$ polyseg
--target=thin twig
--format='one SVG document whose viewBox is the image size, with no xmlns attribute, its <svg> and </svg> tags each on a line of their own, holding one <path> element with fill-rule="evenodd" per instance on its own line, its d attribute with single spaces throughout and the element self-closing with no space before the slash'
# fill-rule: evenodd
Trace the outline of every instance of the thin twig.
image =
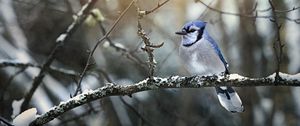
<svg viewBox="0 0 300 126">
<path fill-rule="evenodd" d="M 163 44 L 163 43 L 153 46 L 154 45 L 150 42 L 150 38 L 147 35 L 142 28 L 141 24 L 140 23 L 140 19 L 138 19 L 138 34 L 142 39 L 145 45 L 146 46 L 142 47 L 142 50 L 146 52 L 148 56 L 149 73 L 149 76 L 150 80 L 154 78 L 153 77 L 156 65 L 156 62 L 154 58 L 154 53 L 153 55 L 154 48 L 160 48 Z"/>
<path fill-rule="evenodd" d="M 154 77 L 152 81 L 149 81 L 149 78 L 146 79 L 134 84 L 124 85 L 118 85 L 106 84 L 106 86 L 93 90 L 88 91 L 81 94 L 77 96 L 72 98 L 65 102 L 62 102 L 58 105 L 52 108 L 47 112 L 43 114 L 33 121 L 30 125 L 31 126 L 43 125 L 56 118 L 66 112 L 77 107 L 95 100 L 110 96 L 114 96 L 129 95 L 139 92 L 149 90 L 155 90 L 169 88 L 201 88 L 205 87 L 228 86 L 238 87 L 261 86 L 300 86 L 300 78 L 299 80 L 300 73 L 293 75 L 283 73 L 279 73 L 283 80 L 276 82 L 274 81 L 275 73 L 267 77 L 259 78 L 250 78 L 238 75 L 239 74 L 229 74 L 226 78 L 222 75 L 202 76 L 194 76 L 188 77 L 172 76 L 164 78 L 158 77 Z"/>
<path fill-rule="evenodd" d="M 121 14 L 109 29 L 105 35 L 97 41 L 96 45 L 94 46 L 92 50 L 89 54 L 86 64 L 83 70 L 80 75 L 79 81 L 78 81 L 76 90 L 73 96 L 75 96 L 79 93 L 81 92 L 81 83 L 89 66 L 91 60 L 94 53 L 99 45 L 100 44 L 106 39 L 115 28 L 116 26 L 125 14 L 133 4 L 134 2 L 134 0 L 132 0 L 130 4 L 127 7 Z"/>
<path fill-rule="evenodd" d="M 43 65 L 38 75 L 34 78 L 31 89 L 29 91 L 24 97 L 24 100 L 21 106 L 21 111 L 23 111 L 27 109 L 29 105 L 29 103 L 34 93 L 38 87 L 41 83 L 45 75 L 47 70 L 50 66 L 54 60 L 57 53 L 63 46 L 70 38 L 71 36 L 78 28 L 83 22 L 86 18 L 89 13 L 89 12 L 93 7 L 97 0 L 89 0 L 82 8 L 77 14 L 77 17 L 67 29 L 65 33 L 61 34 L 56 40 L 56 42 L 55 46 L 52 50 L 46 61 Z"/>
<path fill-rule="evenodd" d="M 25 69 L 29 67 L 32 67 L 42 69 L 42 66 L 40 65 L 35 64 L 31 63 L 26 63 L 10 60 L 3 60 L 5 61 L 0 61 L 0 68 L 9 67 L 14 67 L 23 68 L 21 69 L 25 68 Z M 47 68 L 46 71 L 52 73 L 56 73 L 69 76 L 72 77 L 77 77 L 78 75 L 75 71 L 61 68 L 58 68 L 50 66 L 50 67 Z"/>
<path fill-rule="evenodd" d="M 64 119 L 57 125 L 65 125 L 70 122 L 79 120 L 80 119 L 86 116 L 92 115 L 90 114 L 93 113 L 97 113 L 102 111 L 100 110 L 96 110 L 96 111 L 92 109 L 90 109 L 85 112 L 79 115 L 67 118 L 68 119 Z M 100 106 L 97 107 L 100 108 Z"/>
<path fill-rule="evenodd" d="M 300 9 L 300 7 L 293 7 L 292 9 L 282 10 L 274 10 L 275 13 L 286 13 L 294 11 L 298 9 Z M 266 12 L 272 10 L 272 7 L 268 7 L 270 8 L 259 10 L 255 10 L 261 12 Z"/>
<path fill-rule="evenodd" d="M 147 15 L 155 11 L 161 7 L 165 4 L 171 0 L 167 0 L 161 3 L 158 2 L 157 6 L 154 8 L 145 12 L 145 15 Z"/>
<path fill-rule="evenodd" d="M 205 13 L 207 13 L 209 9 L 207 8 L 205 8 L 205 9 L 201 14 L 198 19 L 204 19 L 202 17 L 206 16 L 207 14 Z M 208 7 L 209 6 L 215 1 L 210 1 L 212 2 L 208 3 Z"/>
<path fill-rule="evenodd" d="M 275 24 L 275 29 L 277 38 L 275 42 L 273 44 L 273 48 L 274 50 L 277 63 L 276 72 L 275 81 L 277 81 L 281 80 L 281 77 L 279 75 L 281 62 L 282 58 L 283 50 L 284 45 L 283 45 L 281 40 L 280 33 L 281 26 L 280 26 L 276 17 L 277 17 L 275 11 L 275 7 L 272 2 L 271 0 L 268 0 L 270 5 L 272 9 L 273 15 L 273 19 L 271 20 L 269 20 Z M 279 53 L 278 51 L 279 48 Z"/>
<path fill-rule="evenodd" d="M 133 111 L 133 113 L 137 115 L 141 120 L 150 126 L 153 126 L 150 121 L 146 120 L 137 110 L 124 100 L 124 98 L 120 96 L 121 97 L 119 97 L 122 103 L 128 108 L 132 111 Z"/>
<path fill-rule="evenodd" d="M 117 44 L 114 43 L 110 38 L 111 37 L 107 37 L 106 39 L 109 43 L 109 46 L 113 47 L 117 51 L 121 51 L 123 55 L 124 56 L 130 60 L 137 65 L 144 69 L 147 67 L 146 63 L 144 62 L 138 57 L 132 53 L 123 45 L 119 43 Z M 102 21 L 98 21 L 99 26 L 101 31 L 103 32 L 101 32 L 104 36 L 106 33 L 106 29 L 105 29 Z M 90 14 L 95 18 L 96 18 L 96 15 L 93 13 Z"/>
<path fill-rule="evenodd" d="M 230 15 L 242 17 L 251 18 L 263 18 L 268 19 L 273 18 L 273 16 L 265 15 L 260 15 L 254 14 L 256 15 L 250 14 L 245 14 L 237 13 L 227 12 L 220 10 L 219 10 L 215 8 L 211 7 L 205 3 L 200 0 L 195 1 L 200 3 L 209 9 L 220 14 Z M 294 23 L 300 24 L 300 18 L 294 19 L 284 16 L 277 16 L 277 18 L 280 18 L 285 19 L 289 21 L 296 22 Z"/>
<path fill-rule="evenodd" d="M 157 6 L 154 8 L 153 9 L 144 11 L 145 10 L 139 10 L 139 8 L 137 7 L 138 6 L 137 3 L 139 1 L 136 2 L 136 7 L 138 8 L 137 12 L 138 10 L 138 13 L 139 19 L 143 18 L 145 16 L 154 12 L 158 9 L 164 5 L 171 0 L 167 0 L 162 3 L 160 3 L 158 2 Z"/>
<path fill-rule="evenodd" d="M 165 63 L 168 59 L 178 48 L 176 41 L 173 37 L 173 36 L 168 33 L 170 32 L 165 31 L 165 29 L 156 26 L 156 29 L 159 33 L 160 34 L 165 37 L 171 39 L 171 42 L 175 45 L 173 49 L 168 53 L 166 54 L 165 58 L 162 58 L 161 62 L 158 64 L 156 69 L 159 71 L 157 72 L 159 72 Z M 153 20 L 152 20 L 147 17 L 144 18 L 148 21 L 146 22 L 150 23 L 152 25 L 158 25 L 154 23 Z M 200 18 L 198 19 L 201 19 L 201 15 Z"/>
<path fill-rule="evenodd" d="M 255 11 L 260 12 L 266 12 L 271 10 L 271 7 L 270 7 L 266 9 L 259 9 L 261 10 L 256 9 Z"/>
<path fill-rule="evenodd" d="M 0 94 L 0 101 L 2 101 L 3 100 L 6 93 L 7 89 L 10 85 L 14 78 L 18 75 L 22 73 L 26 70 L 27 67 L 21 67 L 16 73 L 9 77 L 8 81 L 7 82 L 2 88 L 2 92 Z"/>
<path fill-rule="evenodd" d="M 0 116 L 0 125 L 2 121 L 5 125 L 10 126 L 15 126 L 13 125 L 8 121 L 4 118 Z"/>
<path fill-rule="evenodd" d="M 144 43 L 144 47 L 140 48 L 147 53 L 148 57 L 148 63 L 149 71 L 148 75 L 151 81 L 153 78 L 156 65 L 156 61 L 155 61 L 153 52 L 155 48 L 159 48 L 163 46 L 164 43 L 163 42 L 159 44 L 154 44 L 150 42 L 150 39 L 145 32 L 141 25 L 140 21 L 144 16 L 153 12 L 164 5 L 165 4 L 170 0 L 167 0 L 162 3 L 163 4 L 158 3 L 157 7 L 156 7 L 149 11 L 141 11 L 136 2 L 136 9 L 138 13 L 138 23 L 137 25 L 138 29 L 137 33 L 141 38 Z"/>
<path fill-rule="evenodd" d="M 292 9 L 282 10 L 274 10 L 274 12 L 279 13 L 285 13 L 294 11 L 298 9 L 300 9 L 300 7 L 293 7 Z"/>
<path fill-rule="evenodd" d="M 107 82 L 112 83 L 113 83 L 113 81 L 109 76 L 109 74 L 105 71 L 101 69 L 97 69 L 97 71 L 101 73 L 101 76 L 102 74 L 104 78 Z"/>
<path fill-rule="evenodd" d="M 119 99 L 120 97 L 121 102 L 123 102 L 123 104 L 131 110 L 140 118 L 150 126 L 152 126 L 152 124 L 148 121 L 139 113 L 137 112 L 139 111 L 137 111 L 129 104 L 123 99 L 124 98 L 120 96 Z M 111 79 L 107 73 L 108 72 L 103 71 L 105 70 L 98 69 L 98 70 L 104 77 L 107 81 L 107 82 L 112 83 L 113 83 L 112 79 Z"/>
</svg>

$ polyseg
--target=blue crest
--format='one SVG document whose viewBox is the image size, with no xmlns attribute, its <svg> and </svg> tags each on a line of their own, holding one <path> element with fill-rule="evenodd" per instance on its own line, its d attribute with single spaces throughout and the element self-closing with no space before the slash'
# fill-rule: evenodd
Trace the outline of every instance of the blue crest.
<svg viewBox="0 0 300 126">
<path fill-rule="evenodd" d="M 207 22 L 201 21 L 197 20 L 199 21 L 193 21 L 186 23 L 183 27 L 184 30 L 188 30 L 191 26 L 195 26 L 199 28 L 204 28 L 206 26 Z"/>
</svg>

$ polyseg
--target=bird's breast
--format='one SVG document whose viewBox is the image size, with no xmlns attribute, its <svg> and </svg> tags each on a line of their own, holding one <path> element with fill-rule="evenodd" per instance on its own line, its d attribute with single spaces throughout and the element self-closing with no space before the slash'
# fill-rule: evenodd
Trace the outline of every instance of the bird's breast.
<svg viewBox="0 0 300 126">
<path fill-rule="evenodd" d="M 185 67 L 189 72 L 190 74 L 195 75 L 195 74 L 199 75 L 218 74 L 225 71 L 225 68 L 222 62 L 210 44 L 210 43 L 201 40 L 196 43 L 192 45 L 187 47 L 183 46 L 180 46 L 179 51 L 180 56 Z"/>
</svg>

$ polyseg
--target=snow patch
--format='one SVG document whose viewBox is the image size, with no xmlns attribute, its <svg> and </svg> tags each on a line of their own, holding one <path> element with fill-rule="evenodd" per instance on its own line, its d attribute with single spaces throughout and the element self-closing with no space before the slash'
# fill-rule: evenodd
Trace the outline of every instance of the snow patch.
<svg viewBox="0 0 300 126">
<path fill-rule="evenodd" d="M 56 42 L 61 42 L 65 40 L 67 36 L 67 35 L 68 34 L 64 33 L 62 34 L 57 38 Z"/>
<path fill-rule="evenodd" d="M 37 118 L 37 112 L 36 108 L 33 108 L 29 109 L 23 112 L 19 115 L 13 120 L 13 125 L 16 126 L 28 126 L 31 122 Z"/>
<path fill-rule="evenodd" d="M 25 99 L 20 99 L 22 100 L 14 100 L 12 103 L 13 113 L 11 117 L 13 118 L 17 116 L 20 112 L 21 110 L 20 109 L 22 104 L 24 100 Z"/>
<path fill-rule="evenodd" d="M 300 73 L 292 75 L 284 73 L 279 72 L 279 76 L 283 79 L 290 80 L 295 80 L 300 81 Z M 274 73 L 272 74 L 266 78 L 272 79 L 274 82 L 276 73 Z"/>
<path fill-rule="evenodd" d="M 241 79 L 246 78 L 242 76 L 241 76 L 238 74 L 230 74 L 229 78 L 230 80 Z"/>
</svg>

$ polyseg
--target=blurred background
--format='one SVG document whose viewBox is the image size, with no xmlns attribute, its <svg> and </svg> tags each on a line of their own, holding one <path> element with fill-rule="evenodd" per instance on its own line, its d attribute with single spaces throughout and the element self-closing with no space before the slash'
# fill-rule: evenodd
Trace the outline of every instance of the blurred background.
<svg viewBox="0 0 300 126">
<path fill-rule="evenodd" d="M 192 89 L 170 89 L 140 92 L 130 96 L 117 96 L 105 98 L 77 108 L 66 113 L 46 125 L 62 126 L 69 125 L 92 126 L 96 125 L 111 126 L 203 126 L 210 125 L 235 126 L 239 125 L 250 126 L 254 125 L 258 126 L 271 125 L 275 126 L 294 125 L 300 125 L 300 87 L 245 87 L 236 89 L 244 104 L 246 111 L 242 113 L 231 113 L 225 110 L 219 103 L 213 88 Z M 185 22 L 199 19 L 208 22 L 208 31 L 218 43 L 224 55 L 230 66 L 230 72 L 250 77 L 264 77 L 273 73 L 276 69 L 276 61 L 273 48 L 273 44 L 277 38 L 276 26 L 269 17 L 257 18 L 253 16 L 272 16 L 273 14 L 268 0 L 203 0 L 199 1 L 187 0 L 170 0 L 164 5 L 141 20 L 141 24 L 153 43 L 164 43 L 163 47 L 154 50 L 156 62 L 155 76 L 166 77 L 173 75 L 189 75 L 178 56 L 178 47 L 181 38 L 173 33 L 180 30 Z M 33 79 L 40 70 L 39 66 L 43 64 L 55 45 L 55 40 L 72 23 L 74 16 L 88 0 L 0 0 L 0 116 L 10 121 L 20 112 L 19 108 L 24 96 L 32 86 Z M 97 41 L 103 34 L 103 29 L 107 30 L 131 1 L 127 0 L 98 0 L 95 7 L 101 14 L 101 22 L 90 15 L 87 19 L 58 52 L 56 59 L 51 65 L 54 70 L 49 70 L 30 102 L 30 106 L 37 108 L 39 114 L 45 113 L 51 107 L 67 100 L 75 92 L 78 79 L 86 63 L 89 52 L 95 45 Z M 108 82 L 119 84 L 132 84 L 148 77 L 147 54 L 141 50 L 143 43 L 137 33 L 137 15 L 136 8 L 132 6 L 110 35 L 110 41 L 103 42 L 97 49 L 92 60 L 92 64 L 83 80 L 82 85 L 83 90 L 101 87 Z M 284 44 L 281 71 L 292 74 L 298 73 L 300 69 L 300 8 L 300 0 L 273 0 L 278 22 L 281 26 L 280 33 L 281 40 Z M 141 10 L 151 10 L 164 0 L 139 0 L 137 3 Z M 32 63 L 34 67 L 28 67 L 20 65 L 4 65 L 8 62 L 13 63 Z M 220 13 L 219 11 L 245 15 L 249 16 L 243 16 Z M 210 9 L 206 5 L 215 9 Z M 295 8 L 295 10 L 286 11 Z"/>
</svg>

